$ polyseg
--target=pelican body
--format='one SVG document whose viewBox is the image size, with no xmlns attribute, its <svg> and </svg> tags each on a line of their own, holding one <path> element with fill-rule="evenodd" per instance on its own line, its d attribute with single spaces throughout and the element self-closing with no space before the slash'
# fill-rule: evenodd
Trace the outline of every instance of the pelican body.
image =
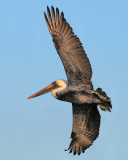
<svg viewBox="0 0 128 160">
<path fill-rule="evenodd" d="M 67 77 L 67 81 L 60 79 L 55 81 L 46 87 L 29 97 L 28 99 L 32 98 L 51 92 L 54 97 L 62 101 L 66 101 L 72 103 L 73 115 L 73 127 L 71 135 L 71 142 L 67 150 L 69 150 L 69 153 L 73 152 L 74 156 L 77 152 L 79 155 L 92 145 L 94 140 L 98 137 L 99 133 L 100 123 L 100 115 L 97 106 L 98 106 L 104 111 L 111 111 L 112 106 L 110 98 L 107 95 L 100 87 L 95 91 L 92 84 L 91 80 L 92 74 L 92 70 L 90 62 L 88 58 L 78 37 L 74 33 L 72 29 L 64 17 L 63 11 L 60 15 L 57 7 L 56 10 L 56 14 L 53 7 L 51 7 L 51 13 L 49 7 L 47 7 L 47 16 L 44 11 L 44 16 L 50 33 L 52 37 L 54 45 L 63 64 L 66 72 Z"/>
</svg>

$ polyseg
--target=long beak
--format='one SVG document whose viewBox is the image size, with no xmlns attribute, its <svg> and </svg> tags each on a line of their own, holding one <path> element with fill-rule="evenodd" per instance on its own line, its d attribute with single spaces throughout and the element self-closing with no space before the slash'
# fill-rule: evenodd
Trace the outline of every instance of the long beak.
<svg viewBox="0 0 128 160">
<path fill-rule="evenodd" d="M 28 97 L 27 99 L 33 98 L 44 94 L 49 92 L 58 87 L 52 84 L 51 84 L 49 85 L 36 93 Z"/>
</svg>

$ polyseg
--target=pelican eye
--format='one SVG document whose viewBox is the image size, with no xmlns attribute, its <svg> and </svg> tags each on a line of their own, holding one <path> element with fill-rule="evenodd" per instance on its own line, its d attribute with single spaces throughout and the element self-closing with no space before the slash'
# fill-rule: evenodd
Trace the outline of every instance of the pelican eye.
<svg viewBox="0 0 128 160">
<path fill-rule="evenodd" d="M 58 87 L 58 85 L 56 81 L 55 80 L 52 84 L 53 86 Z"/>
</svg>

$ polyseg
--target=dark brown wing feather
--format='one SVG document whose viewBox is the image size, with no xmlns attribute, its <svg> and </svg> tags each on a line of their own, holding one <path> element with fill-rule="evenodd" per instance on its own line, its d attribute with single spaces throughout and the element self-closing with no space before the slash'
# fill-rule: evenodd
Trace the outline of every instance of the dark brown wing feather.
<svg viewBox="0 0 128 160">
<path fill-rule="evenodd" d="M 49 9 L 47 6 L 47 11 L 48 19 L 45 12 L 44 13 L 45 18 L 49 31 L 52 36 L 54 44 L 61 59 L 65 69 L 67 76 L 69 84 L 70 85 L 86 84 L 86 83 L 90 84 L 90 88 L 92 88 L 91 80 L 92 72 L 91 66 L 88 58 L 85 52 L 79 39 L 74 33 L 72 29 L 69 24 L 65 20 L 63 12 L 61 12 L 61 16 L 59 15 L 59 11 L 57 7 L 56 10 L 56 15 L 53 6 L 51 10 L 52 12 L 52 16 Z"/>
<path fill-rule="evenodd" d="M 74 156 L 77 152 L 79 156 L 82 151 L 84 153 L 85 150 L 92 145 L 94 140 L 98 137 L 99 133 L 100 121 L 100 115 L 97 108 L 97 105 L 93 104 L 88 105 L 86 104 L 79 105 L 77 104 L 73 104 L 73 127 L 71 137 L 72 139 L 68 149 L 70 150 L 69 152 L 71 153 L 73 151 Z"/>
</svg>

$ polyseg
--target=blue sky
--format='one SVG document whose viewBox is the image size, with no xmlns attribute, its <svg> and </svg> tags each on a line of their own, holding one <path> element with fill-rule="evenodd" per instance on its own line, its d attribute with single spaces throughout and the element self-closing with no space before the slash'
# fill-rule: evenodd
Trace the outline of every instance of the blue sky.
<svg viewBox="0 0 128 160">
<path fill-rule="evenodd" d="M 66 79 L 64 69 L 54 47 L 44 19 L 43 13 L 46 9 L 47 5 L 57 7 L 64 12 L 65 17 L 72 27 L 75 33 L 80 39 L 91 62 L 93 73 L 92 81 L 95 89 L 100 86 L 111 97 L 113 108 L 111 113 L 100 111 L 101 115 L 101 119 L 100 136 L 88 150 L 83 155 L 79 156 L 79 160 L 87 159 L 88 160 L 96 159 L 101 160 L 119 160 L 128 158 L 128 137 L 127 139 L 128 131 L 128 108 L 127 104 L 128 94 L 128 23 L 128 0 L 87 0 L 83 1 L 63 0 L 42 1 L 34 0 L 24 0 L 20 1 L 14 0 L 5 0 L 0 2 L 0 76 L 0 84 L 1 88 L 0 97 L 0 160 L 40 160 L 44 159 L 49 160 L 53 159 L 58 160 L 63 160 L 67 159 L 74 160 L 78 160 L 78 156 L 75 157 L 67 152 L 64 151 L 68 146 L 70 142 L 70 136 L 72 128 L 72 109 L 71 104 L 59 101 L 52 97 L 50 93 L 28 101 L 27 97 L 49 84 L 57 79 Z"/>
</svg>

